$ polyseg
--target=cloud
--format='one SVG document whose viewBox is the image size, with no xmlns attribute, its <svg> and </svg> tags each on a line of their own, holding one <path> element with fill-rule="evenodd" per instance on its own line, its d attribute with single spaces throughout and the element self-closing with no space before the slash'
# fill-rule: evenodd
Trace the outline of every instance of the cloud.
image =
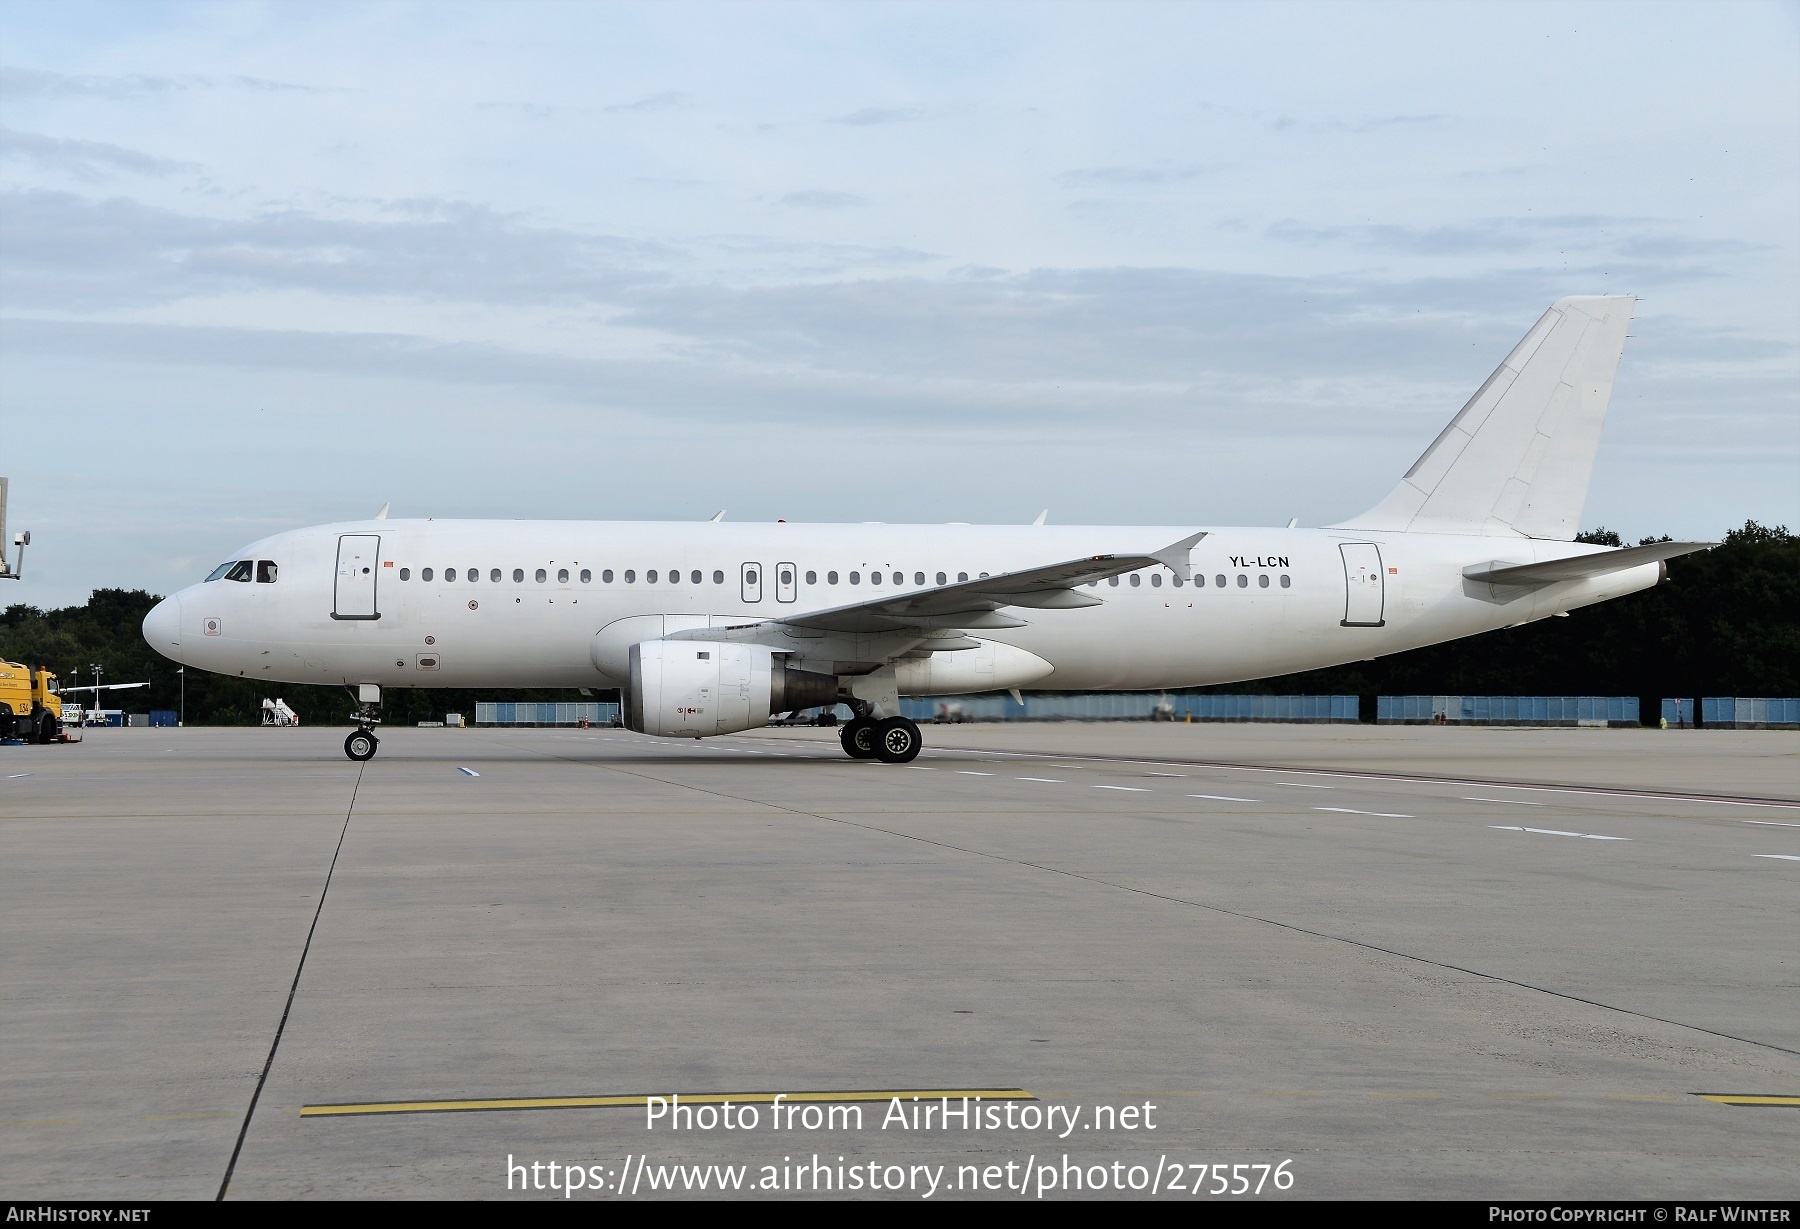
<svg viewBox="0 0 1800 1229">
<path fill-rule="evenodd" d="M 124 171 L 138 174 L 165 175 L 199 170 L 197 164 L 167 159 L 108 143 L 48 136 L 20 131 L 0 126 L 0 157 L 19 157 L 88 181 L 100 178 L 108 171 Z"/>
<path fill-rule="evenodd" d="M 1150 166 L 1109 166 L 1072 169 L 1061 173 L 1058 178 L 1066 183 L 1074 185 L 1107 184 L 1118 185 L 1138 185 L 1183 182 L 1216 172 L 1220 168 L 1210 166 L 1161 164 Z"/>
<path fill-rule="evenodd" d="M 780 198 L 782 203 L 792 207 L 814 209 L 840 209 L 861 206 L 867 203 L 866 198 L 853 193 L 824 190 L 804 190 L 789 193 Z"/>
<path fill-rule="evenodd" d="M 854 126 L 873 126 L 905 122 L 919 118 L 921 113 L 916 110 L 905 108 L 888 108 L 866 107 L 857 111 L 830 119 L 830 123 Z"/>
<path fill-rule="evenodd" d="M 618 113 L 627 112 L 652 112 L 673 109 L 685 105 L 690 98 L 686 93 L 671 91 L 649 95 L 631 102 L 609 105 L 604 109 L 608 112 Z"/>
<path fill-rule="evenodd" d="M 37 97 L 79 96 L 117 99 L 198 89 L 238 88 L 266 92 L 326 92 L 317 87 L 242 75 L 219 77 L 188 75 L 176 77 L 136 74 L 125 76 L 76 75 L 10 66 L 0 66 L 0 97 Z"/>
</svg>

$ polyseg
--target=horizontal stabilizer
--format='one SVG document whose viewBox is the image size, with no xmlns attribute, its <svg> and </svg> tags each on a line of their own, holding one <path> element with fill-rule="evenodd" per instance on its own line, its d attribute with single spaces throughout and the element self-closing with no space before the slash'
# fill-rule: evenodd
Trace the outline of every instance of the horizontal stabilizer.
<svg viewBox="0 0 1800 1229">
<path fill-rule="evenodd" d="M 1602 575 L 1662 561 L 1713 547 L 1718 543 L 1693 542 L 1659 542 L 1635 547 L 1605 551 L 1538 563 L 1515 564 L 1499 561 L 1473 565 L 1462 572 L 1465 579 L 1481 583 L 1517 586 L 1538 586 Z"/>
</svg>

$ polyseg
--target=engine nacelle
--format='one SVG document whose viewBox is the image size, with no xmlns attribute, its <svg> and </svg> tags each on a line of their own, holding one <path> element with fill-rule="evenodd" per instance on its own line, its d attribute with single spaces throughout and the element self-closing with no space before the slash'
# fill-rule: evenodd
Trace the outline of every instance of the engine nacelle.
<svg viewBox="0 0 1800 1229">
<path fill-rule="evenodd" d="M 836 676 L 792 669 L 762 645 L 691 640 L 649 640 L 632 645 L 629 650 L 629 685 L 623 689 L 626 726 L 641 733 L 671 737 L 699 737 L 729 733 L 764 726 L 772 714 L 836 703 L 838 688 Z"/>
</svg>

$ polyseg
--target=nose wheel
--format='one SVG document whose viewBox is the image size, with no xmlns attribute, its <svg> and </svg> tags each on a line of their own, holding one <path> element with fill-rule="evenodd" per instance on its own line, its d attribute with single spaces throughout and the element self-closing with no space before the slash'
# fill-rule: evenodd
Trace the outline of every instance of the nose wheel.
<svg viewBox="0 0 1800 1229">
<path fill-rule="evenodd" d="M 371 759 L 378 749 L 378 740 L 372 731 L 360 728 L 345 739 L 344 748 L 347 757 L 354 761 L 362 762 Z"/>
</svg>

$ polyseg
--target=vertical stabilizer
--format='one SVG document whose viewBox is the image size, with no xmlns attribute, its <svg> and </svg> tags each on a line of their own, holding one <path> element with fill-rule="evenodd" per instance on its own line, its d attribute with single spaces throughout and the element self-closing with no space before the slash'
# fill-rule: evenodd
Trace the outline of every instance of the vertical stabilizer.
<svg viewBox="0 0 1800 1229">
<path fill-rule="evenodd" d="M 1598 445 L 1635 301 L 1635 296 L 1572 296 L 1555 302 L 1380 504 L 1337 528 L 1532 537 L 1568 541 L 1577 533 Z"/>
</svg>

